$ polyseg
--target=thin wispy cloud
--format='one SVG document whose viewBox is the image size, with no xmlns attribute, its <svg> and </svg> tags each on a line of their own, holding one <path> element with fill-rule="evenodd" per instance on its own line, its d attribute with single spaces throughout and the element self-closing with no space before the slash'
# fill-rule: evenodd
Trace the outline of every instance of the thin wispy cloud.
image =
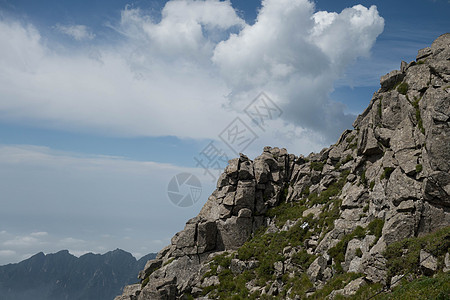
<svg viewBox="0 0 450 300">
<path fill-rule="evenodd" d="M 44 147 L 21 145 L 0 145 L 0 189 L 2 193 L 2 209 L 0 213 L 0 249 L 5 250 L 0 256 L 0 265 L 22 259 L 30 253 L 45 252 L 56 252 L 62 249 L 67 249 L 74 253 L 82 253 L 90 251 L 101 252 L 119 247 L 125 250 L 143 253 L 157 252 L 161 247 L 161 241 L 168 242 L 170 237 L 183 226 L 186 220 L 196 215 L 214 187 L 209 178 L 204 174 L 203 169 L 179 167 L 175 165 L 145 161 L 136 161 L 120 157 L 100 155 L 86 155 L 69 152 L 57 151 Z M 185 209 L 181 209 L 170 202 L 167 196 L 167 184 L 174 175 L 184 172 L 195 174 L 202 182 L 202 197 L 197 204 Z M 158 225 L 141 226 L 135 227 L 137 220 L 150 220 Z M 28 219 L 31 228 L 24 233 L 19 231 L 24 225 L 24 219 Z M 148 235 L 151 239 L 141 239 L 141 235 Z"/>
<path fill-rule="evenodd" d="M 95 35 L 87 26 L 83 25 L 67 25 L 57 24 L 53 27 L 61 33 L 71 37 L 72 38 L 77 41 L 90 40 L 94 39 Z"/>
</svg>

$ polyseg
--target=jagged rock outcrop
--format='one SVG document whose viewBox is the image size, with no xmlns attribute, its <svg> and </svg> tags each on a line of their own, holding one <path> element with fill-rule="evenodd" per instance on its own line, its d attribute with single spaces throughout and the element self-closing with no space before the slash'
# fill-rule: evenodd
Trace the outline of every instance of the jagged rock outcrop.
<svg viewBox="0 0 450 300">
<path fill-rule="evenodd" d="M 354 130 L 346 130 L 335 145 L 307 157 L 290 154 L 284 149 L 265 147 L 263 153 L 252 161 L 244 155 L 231 160 L 218 181 L 217 186 L 197 217 L 188 221 L 185 228 L 173 237 L 170 245 L 161 250 L 156 259 L 149 262 L 139 276 L 142 281 L 141 288 L 129 288 L 115 299 L 183 299 L 183 294 L 205 299 L 217 297 L 214 291 L 226 274 L 220 272 L 227 268 L 233 276 L 246 273 L 248 277 L 245 287 L 249 294 L 274 296 L 282 294 L 287 298 L 295 296 L 295 277 L 299 281 L 306 275 L 310 286 L 304 293 L 310 295 L 322 287 L 334 276 L 345 271 L 362 275 L 329 296 L 354 294 L 360 287 L 372 282 L 388 283 L 392 274 L 388 274 L 385 253 L 386 247 L 404 238 L 419 236 L 450 226 L 450 34 L 444 34 L 434 41 L 431 47 L 419 50 L 416 61 L 401 64 L 401 68 L 382 77 L 380 89 L 375 93 L 368 107 L 353 123 Z M 265 235 L 272 241 L 283 235 L 278 251 L 275 245 L 266 242 L 267 252 L 274 251 L 276 258 L 266 259 L 245 243 L 251 238 Z M 421 266 L 428 272 L 436 271 L 438 266 L 434 257 Z M 263 267 L 267 269 L 269 278 L 260 272 Z M 220 263 L 219 257 L 225 259 L 228 263 Z"/>
</svg>

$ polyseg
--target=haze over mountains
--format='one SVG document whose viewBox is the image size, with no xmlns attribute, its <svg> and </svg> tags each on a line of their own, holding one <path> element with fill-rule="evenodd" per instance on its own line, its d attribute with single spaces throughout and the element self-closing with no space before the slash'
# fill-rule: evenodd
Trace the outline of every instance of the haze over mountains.
<svg viewBox="0 0 450 300">
<path fill-rule="evenodd" d="M 77 257 L 71 254 L 66 249 L 53 254 L 45 254 L 41 252 L 19 263 L 0 266 L 0 299 L 17 300 L 59 300 L 63 299 L 70 300 L 80 299 L 87 300 L 96 300 L 111 299 L 120 292 L 124 285 L 137 282 L 136 275 L 139 270 L 143 268 L 148 260 L 154 258 L 156 254 L 149 254 L 137 260 L 129 253 L 119 249 L 102 254 L 96 254 L 90 253 Z"/>
<path fill-rule="evenodd" d="M 242 153 L 231 160 L 217 182 L 217 187 L 197 216 L 187 221 L 184 229 L 175 234 L 167 246 L 139 272 L 140 283 L 128 286 L 115 300 L 242 299 L 348 299 L 449 299 L 450 289 L 450 33 L 440 35 L 429 47 L 420 49 L 414 62 L 400 62 L 400 68 L 381 77 L 379 89 L 374 94 L 367 108 L 354 121 L 352 130 L 345 130 L 336 143 L 306 157 L 290 153 L 284 148 L 265 146 L 261 155 L 252 160 Z"/>
</svg>

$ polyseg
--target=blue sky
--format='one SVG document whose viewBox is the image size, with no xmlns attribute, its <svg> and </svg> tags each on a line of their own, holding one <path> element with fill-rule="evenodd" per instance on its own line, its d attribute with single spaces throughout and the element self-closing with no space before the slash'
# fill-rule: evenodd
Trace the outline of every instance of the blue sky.
<svg viewBox="0 0 450 300">
<path fill-rule="evenodd" d="M 214 187 L 214 182 L 193 160 L 212 141 L 230 157 L 236 156 L 218 136 L 236 117 L 249 125 L 257 137 L 243 152 L 254 158 L 265 145 L 285 147 L 292 153 L 305 155 L 333 143 L 343 129 L 350 128 L 354 117 L 363 111 L 379 86 L 379 76 L 399 67 L 401 60 L 414 61 L 417 50 L 430 45 L 435 38 L 450 29 L 450 2 L 445 0 L 399 1 L 323 1 L 287 0 L 246 1 L 64 1 L 0 0 L 0 201 L 0 264 L 18 261 L 38 251 L 50 252 L 68 248 L 74 255 L 89 251 L 102 252 L 119 247 L 138 256 L 162 248 L 187 219 L 196 215 Z M 203 190 L 201 198 L 194 206 L 182 209 L 170 203 L 165 192 L 170 178 L 181 172 L 191 172 L 201 179 Z M 243 111 L 262 92 L 266 92 L 272 102 L 283 110 L 281 115 L 268 121 L 264 128 L 256 126 Z"/>
</svg>

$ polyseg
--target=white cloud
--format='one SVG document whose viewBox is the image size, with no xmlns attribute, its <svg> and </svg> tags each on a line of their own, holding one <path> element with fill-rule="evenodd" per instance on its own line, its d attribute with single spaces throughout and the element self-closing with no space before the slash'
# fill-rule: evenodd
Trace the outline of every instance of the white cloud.
<svg viewBox="0 0 450 300">
<path fill-rule="evenodd" d="M 92 251 L 80 250 L 70 250 L 69 252 L 73 255 L 77 257 L 79 257 L 86 254 L 91 252 Z"/>
<path fill-rule="evenodd" d="M 48 235 L 48 233 L 46 232 L 34 232 L 30 234 L 31 236 L 38 237 L 43 237 Z"/>
<path fill-rule="evenodd" d="M 234 101 L 241 105 L 242 101 L 261 90 L 265 90 L 277 101 L 284 111 L 285 120 L 304 128 L 315 130 L 334 139 L 343 128 L 350 125 L 354 117 L 343 114 L 344 106 L 340 103 L 332 102 L 328 96 L 333 89 L 334 82 L 341 77 L 347 66 L 361 56 L 368 56 L 377 37 L 383 30 L 384 22 L 374 5 L 368 9 L 360 5 L 345 9 L 341 13 L 315 12 L 313 3 L 306 0 L 292 1 L 265 0 L 254 25 L 246 25 L 242 31 L 219 43 L 214 52 L 213 60 L 220 68 L 222 74 L 233 91 Z"/>
<path fill-rule="evenodd" d="M 87 26 L 83 25 L 64 25 L 58 24 L 54 26 L 56 30 L 64 34 L 69 36 L 78 41 L 87 40 L 91 40 L 95 38 L 95 34 L 91 32 L 91 31 Z"/>
<path fill-rule="evenodd" d="M 140 10 L 127 7 L 114 27 L 119 32 L 123 33 L 124 40 L 88 47 L 84 53 L 79 51 L 60 51 L 47 45 L 36 27 L 4 19 L 0 20 L 0 85 L 1 95 L 0 110 L 3 119 L 45 127 L 83 131 L 95 131 L 110 135 L 143 136 L 159 136 L 172 135 L 184 138 L 214 138 L 247 103 L 264 89 L 284 110 L 283 119 L 303 130 L 316 132 L 329 137 L 350 124 L 354 116 L 343 115 L 343 105 L 329 100 L 328 95 L 346 67 L 359 56 L 367 56 L 376 38 L 383 29 L 383 21 L 375 7 L 367 8 L 360 5 L 345 10 L 340 13 L 315 12 L 314 4 L 306 0 L 264 0 L 255 25 L 248 25 L 236 14 L 229 1 L 187 1 L 168 1 L 162 12 L 161 21 L 157 22 Z"/>
<path fill-rule="evenodd" d="M 0 250 L 0 257 L 10 257 L 16 255 L 16 252 L 12 250 Z"/>
<path fill-rule="evenodd" d="M 84 244 L 86 243 L 86 241 L 81 239 L 77 239 L 72 237 L 68 237 L 60 240 L 59 243 L 63 248 L 67 248 L 70 244 L 70 246 Z"/>
<path fill-rule="evenodd" d="M 18 236 L 13 239 L 3 242 L 4 247 L 5 246 L 12 247 L 28 247 L 36 244 L 40 241 L 36 238 L 31 236 Z"/>
</svg>

